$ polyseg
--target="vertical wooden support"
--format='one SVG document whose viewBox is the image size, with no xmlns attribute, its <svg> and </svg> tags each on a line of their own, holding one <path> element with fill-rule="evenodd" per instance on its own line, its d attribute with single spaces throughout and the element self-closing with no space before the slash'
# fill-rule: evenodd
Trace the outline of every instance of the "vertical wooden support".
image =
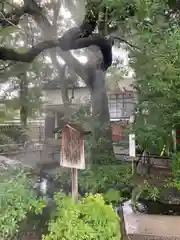
<svg viewBox="0 0 180 240">
<path fill-rule="evenodd" d="M 72 200 L 75 202 L 77 202 L 78 198 L 78 169 L 74 168 L 71 169 L 72 177 Z"/>
<path fill-rule="evenodd" d="M 135 171 L 134 166 L 134 162 L 136 154 L 135 139 L 135 134 L 129 134 L 129 155 L 131 159 L 132 167 L 132 174 L 133 176 Z"/>
<path fill-rule="evenodd" d="M 176 141 L 177 137 L 176 134 L 176 130 L 173 129 L 172 132 L 173 145 L 173 149 L 176 154 L 177 147 L 176 144 L 177 146 Z"/>
<path fill-rule="evenodd" d="M 133 176 L 135 172 L 134 161 L 134 157 L 132 157 L 132 162 L 131 160 L 132 164 L 132 174 Z"/>
</svg>

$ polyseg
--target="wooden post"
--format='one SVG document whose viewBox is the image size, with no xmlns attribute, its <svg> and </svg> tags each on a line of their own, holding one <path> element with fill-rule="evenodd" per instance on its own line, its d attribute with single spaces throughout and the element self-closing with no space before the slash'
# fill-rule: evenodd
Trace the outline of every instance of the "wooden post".
<svg viewBox="0 0 180 240">
<path fill-rule="evenodd" d="M 132 164 L 132 174 L 133 176 L 135 171 L 134 162 L 134 157 L 132 157 L 132 162 L 131 160 Z"/>
<path fill-rule="evenodd" d="M 129 134 L 129 156 L 131 157 L 132 169 L 132 174 L 133 176 L 135 171 L 134 166 L 134 162 L 136 154 L 135 141 L 135 135 L 133 134 Z"/>
<path fill-rule="evenodd" d="M 72 198 L 74 202 L 77 202 L 78 198 L 78 170 L 76 168 L 72 168 L 71 170 L 72 176 Z"/>
<path fill-rule="evenodd" d="M 176 154 L 177 147 L 176 140 L 177 139 L 176 134 L 176 130 L 173 129 L 172 132 L 173 145 L 173 149 Z"/>
</svg>

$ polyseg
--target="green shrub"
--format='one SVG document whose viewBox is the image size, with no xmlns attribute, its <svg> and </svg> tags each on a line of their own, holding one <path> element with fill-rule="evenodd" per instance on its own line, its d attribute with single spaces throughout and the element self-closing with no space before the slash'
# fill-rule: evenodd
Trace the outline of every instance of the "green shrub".
<svg viewBox="0 0 180 240">
<path fill-rule="evenodd" d="M 87 193 L 93 193 L 91 194 L 101 193 L 104 197 L 106 202 L 115 205 L 119 204 L 121 202 L 130 198 L 132 189 L 131 184 L 132 177 L 130 165 L 124 164 L 118 165 L 107 165 L 103 166 L 99 165 L 93 166 L 91 169 L 81 170 L 78 172 L 78 176 L 79 192 L 82 197 Z M 71 176 L 70 171 L 66 170 L 67 171 L 62 171 L 55 176 L 54 179 L 56 182 L 57 187 L 57 191 L 62 190 L 67 194 L 71 191 Z"/>
<path fill-rule="evenodd" d="M 99 192 L 104 193 L 109 189 L 119 185 L 128 185 L 132 177 L 131 173 L 131 169 L 129 165 L 121 164 L 119 165 L 106 165 L 102 166 L 96 165 L 91 169 L 87 170 L 82 170 L 79 174 L 79 184 L 82 191 L 87 192 L 95 193 Z"/>
<path fill-rule="evenodd" d="M 175 154 L 174 154 L 172 158 L 172 173 L 174 178 L 179 179 L 180 179 L 180 153 L 179 152 Z"/>
<path fill-rule="evenodd" d="M 176 189 L 180 190 L 180 152 L 176 152 L 178 153 L 172 155 L 172 160 L 171 164 L 172 170 L 172 177 L 169 178 L 165 180 L 164 187 L 167 188 L 178 188 Z"/>
<path fill-rule="evenodd" d="M 132 179 L 131 169 L 130 165 L 124 164 L 120 164 L 118 165 L 94 165 L 91 169 L 81 170 L 78 171 L 78 177 L 79 189 L 80 193 L 84 194 L 85 193 L 106 193 L 109 189 L 113 188 L 117 190 L 128 192 L 128 188 L 130 183 Z M 55 180 L 58 187 L 58 192 L 60 190 L 59 189 L 66 190 L 70 190 L 71 192 L 71 172 L 68 170 L 63 170 L 55 176 L 54 175 L 54 180 Z"/>
<path fill-rule="evenodd" d="M 90 240 L 120 240 L 120 225 L 118 215 L 113 210 L 112 205 L 106 205 L 102 196 L 98 194 L 94 195 L 89 195 L 79 201 L 75 205 L 72 201 L 70 197 L 66 196 L 60 193 L 55 196 L 57 207 L 56 215 L 54 216 L 54 220 L 49 223 L 49 234 L 43 237 L 43 240 Z"/>
<path fill-rule="evenodd" d="M 147 195 L 146 199 L 149 199 L 155 201 L 159 200 L 160 196 L 160 189 L 155 186 L 150 186 L 150 187 L 147 191 L 148 194 Z"/>
<path fill-rule="evenodd" d="M 5 172 L 0 172 L 0 240 L 10 239 L 15 236 L 18 232 L 20 227 L 20 223 L 25 219 L 28 213 L 33 212 L 36 214 L 40 213 L 45 203 L 41 200 L 37 200 L 37 199 L 34 193 L 30 188 L 26 175 L 22 172 L 16 173 L 16 176 L 12 176 L 8 171 L 3 171 Z"/>
<path fill-rule="evenodd" d="M 175 153 L 177 154 L 173 154 L 172 159 L 171 165 L 172 169 L 172 177 L 169 178 L 165 180 L 164 185 L 165 188 L 175 188 L 179 190 L 180 190 L 180 152 Z"/>
<path fill-rule="evenodd" d="M 11 139 L 15 143 L 20 143 L 23 137 L 25 137 L 26 133 L 26 130 L 21 126 L 16 125 L 12 124 L 8 124 L 10 125 L 0 126 L 0 134 L 5 135 Z M 8 144 L 5 142 L 1 142 L 1 144 Z"/>
<path fill-rule="evenodd" d="M 144 183 L 139 185 L 133 189 L 132 193 L 132 197 L 131 197 L 133 208 L 135 208 L 138 201 L 140 197 L 144 199 L 155 201 L 159 200 L 160 196 L 160 189 L 155 186 L 149 184 L 148 181 L 145 180 Z"/>
<path fill-rule="evenodd" d="M 160 196 L 161 189 L 156 187 L 156 186 L 149 184 L 147 180 L 145 180 L 143 186 L 143 190 L 142 197 L 146 199 L 153 200 L 151 201 L 155 201 L 159 200 Z"/>
<path fill-rule="evenodd" d="M 7 145 L 15 144 L 15 143 L 12 138 L 11 138 L 5 134 L 0 132 L 0 145 Z M 4 149 L 4 146 L 3 147 L 1 146 L 0 146 L 0 150 L 2 153 Z M 6 146 L 6 149 L 7 147 L 9 151 L 10 147 L 11 146 Z"/>
<path fill-rule="evenodd" d="M 179 190 L 180 190 L 180 177 L 179 179 L 177 178 L 172 177 L 174 178 L 169 178 L 165 180 L 164 187 L 167 188 L 175 188 Z"/>
<path fill-rule="evenodd" d="M 126 198 L 122 197 L 121 191 L 110 188 L 108 191 L 103 194 L 104 198 L 107 204 L 108 203 L 115 204 L 117 205 L 119 203 L 125 201 L 123 200 L 127 200 Z"/>
</svg>

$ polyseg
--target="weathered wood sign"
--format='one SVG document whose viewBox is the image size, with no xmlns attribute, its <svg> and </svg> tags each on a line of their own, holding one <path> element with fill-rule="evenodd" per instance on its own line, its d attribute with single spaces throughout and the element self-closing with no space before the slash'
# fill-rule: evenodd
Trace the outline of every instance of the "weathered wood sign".
<svg viewBox="0 0 180 240">
<path fill-rule="evenodd" d="M 66 167 L 71 168 L 72 174 L 72 196 L 75 202 L 77 200 L 78 196 L 78 169 L 85 169 L 85 165 L 84 146 L 84 140 L 83 138 L 85 134 L 89 134 L 90 132 L 89 131 L 85 131 L 83 128 L 78 125 L 70 123 L 68 123 L 64 125 L 64 126 L 61 130 L 61 137 L 62 135 L 61 142 L 61 151 L 60 164 L 62 167 Z"/>
</svg>

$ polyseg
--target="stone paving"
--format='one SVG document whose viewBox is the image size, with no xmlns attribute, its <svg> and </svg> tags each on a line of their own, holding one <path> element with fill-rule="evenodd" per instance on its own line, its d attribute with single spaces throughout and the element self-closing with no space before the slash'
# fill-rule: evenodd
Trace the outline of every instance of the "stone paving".
<svg viewBox="0 0 180 240">
<path fill-rule="evenodd" d="M 125 225 L 126 232 L 129 237 L 128 236 L 129 239 L 138 240 L 161 240 L 159 239 L 168 240 L 180 240 L 180 216 L 172 216 L 158 215 L 154 215 L 140 214 L 134 213 L 128 201 L 124 204 L 123 209 Z"/>
<path fill-rule="evenodd" d="M 180 236 L 167 236 L 169 237 L 162 236 L 146 235 L 140 235 L 134 234 L 136 235 L 128 235 L 128 239 L 126 240 L 180 240 Z"/>
</svg>

